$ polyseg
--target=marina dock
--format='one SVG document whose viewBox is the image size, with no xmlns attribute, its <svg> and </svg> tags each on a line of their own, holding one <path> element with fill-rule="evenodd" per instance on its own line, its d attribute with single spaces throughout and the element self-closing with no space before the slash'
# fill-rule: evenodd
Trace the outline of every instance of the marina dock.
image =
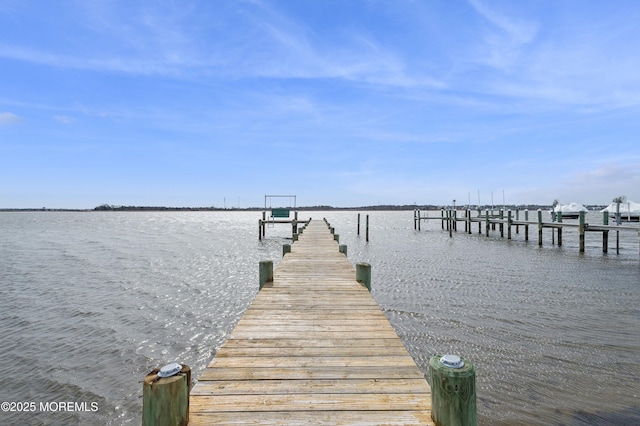
<svg viewBox="0 0 640 426">
<path fill-rule="evenodd" d="M 505 238 L 505 227 L 508 241 L 512 239 L 512 227 L 516 227 L 514 232 L 519 233 L 520 226 L 524 228 L 524 240 L 529 242 L 529 226 L 537 228 L 537 239 L 539 247 L 543 245 L 543 229 L 551 229 L 552 243 L 562 247 L 563 229 L 568 228 L 573 228 L 577 230 L 579 242 L 579 252 L 583 253 L 585 249 L 585 234 L 590 233 L 602 233 L 602 253 L 607 253 L 609 249 L 609 233 L 615 230 L 616 240 L 616 253 L 620 253 L 620 231 L 634 233 L 640 238 L 640 226 L 629 223 L 625 225 L 610 225 L 608 212 L 604 212 L 602 225 L 598 224 L 590 224 L 585 222 L 585 213 L 581 211 L 578 217 L 578 222 L 563 222 L 562 213 L 552 222 L 543 222 L 541 209 L 536 211 L 537 221 L 529 221 L 529 210 L 524 211 L 524 220 L 520 220 L 520 211 L 501 210 L 497 212 L 486 210 L 482 213 L 479 209 L 474 217 L 471 210 L 460 211 L 452 209 L 446 210 L 442 209 L 439 216 L 423 216 L 420 210 L 414 210 L 414 230 L 420 230 L 422 220 L 441 220 L 442 230 L 447 229 L 451 237 L 456 230 L 458 222 L 465 222 L 465 233 L 472 234 L 472 224 L 477 223 L 478 233 L 482 234 L 482 224 L 486 225 L 484 233 L 489 237 L 491 229 L 495 231 L 497 225 L 501 237 Z"/>
<path fill-rule="evenodd" d="M 339 250 L 338 242 L 325 222 L 312 219 L 293 243 L 273 272 L 273 279 L 263 286 L 246 312 L 202 374 L 189 395 L 189 424 L 285 424 L 432 425 L 430 386 L 366 287 L 356 280 L 356 271 L 344 253 Z"/>
</svg>

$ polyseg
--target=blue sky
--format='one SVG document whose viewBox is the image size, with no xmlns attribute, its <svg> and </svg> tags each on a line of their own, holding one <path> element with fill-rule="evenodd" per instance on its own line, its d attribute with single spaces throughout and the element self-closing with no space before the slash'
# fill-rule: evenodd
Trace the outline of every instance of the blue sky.
<svg viewBox="0 0 640 426">
<path fill-rule="evenodd" d="M 619 194 L 640 202 L 640 2 L 633 0 L 459 0 L 121 1 L 39 1 L 5 0 L 0 3 L 0 207 L 92 208 L 100 204 L 186 206 L 262 206 L 265 194 L 296 194 L 299 205 L 445 204 L 468 201 L 501 204 L 503 191 L 507 203 L 562 203 L 607 204 Z"/>
</svg>

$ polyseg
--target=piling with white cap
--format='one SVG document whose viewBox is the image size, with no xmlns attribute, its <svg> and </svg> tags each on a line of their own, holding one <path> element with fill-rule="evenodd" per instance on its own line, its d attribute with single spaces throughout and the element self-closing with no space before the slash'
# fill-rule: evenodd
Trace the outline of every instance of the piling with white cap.
<svg viewBox="0 0 640 426">
<path fill-rule="evenodd" d="M 475 387 L 475 367 L 467 360 L 456 355 L 448 354 L 443 356 L 435 356 L 431 358 L 429 364 L 431 388 L 431 402 L 432 418 L 437 426 L 477 426 L 476 392 Z"/>
<path fill-rule="evenodd" d="M 143 403 L 142 426 L 158 425 L 185 426 L 189 423 L 189 389 L 191 378 L 191 370 L 187 365 L 176 363 L 171 363 L 159 369 L 154 369 L 143 380 Z"/>
</svg>

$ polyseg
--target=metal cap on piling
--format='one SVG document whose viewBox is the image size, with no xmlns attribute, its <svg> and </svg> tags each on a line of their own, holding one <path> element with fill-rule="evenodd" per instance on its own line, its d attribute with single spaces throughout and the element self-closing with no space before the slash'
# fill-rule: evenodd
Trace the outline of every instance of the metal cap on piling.
<svg viewBox="0 0 640 426">
<path fill-rule="evenodd" d="M 189 391 L 191 379 L 191 371 L 188 365 L 176 363 L 171 363 L 159 369 L 155 369 L 145 376 L 143 383 L 143 402 L 142 425 L 147 426 L 163 424 L 170 425 L 187 425 L 189 420 Z"/>
<path fill-rule="evenodd" d="M 431 390 L 431 400 L 432 418 L 437 425 L 449 425 L 472 426 L 477 425 L 476 391 L 475 382 L 475 367 L 467 360 L 456 355 L 449 354 L 442 356 L 435 356 L 430 359 L 429 363 Z"/>
</svg>

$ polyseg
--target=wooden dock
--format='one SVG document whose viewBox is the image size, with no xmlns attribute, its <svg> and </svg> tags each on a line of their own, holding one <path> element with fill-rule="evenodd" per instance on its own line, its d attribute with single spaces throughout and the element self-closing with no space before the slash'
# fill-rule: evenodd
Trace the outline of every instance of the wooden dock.
<svg viewBox="0 0 640 426">
<path fill-rule="evenodd" d="M 275 269 L 273 282 L 264 286 L 221 348 L 202 374 L 190 394 L 189 425 L 242 424 L 271 425 L 291 424 L 376 425 L 432 425 L 430 386 L 371 295 L 355 278 L 355 270 L 345 255 L 339 252 L 338 245 L 324 221 L 311 220 Z"/>
<path fill-rule="evenodd" d="M 581 212 L 578 219 L 578 223 L 572 222 L 564 222 L 560 213 L 554 222 L 544 222 L 542 218 L 542 210 L 536 210 L 537 221 L 529 221 L 529 210 L 524 211 L 524 220 L 519 219 L 519 211 L 515 210 L 515 220 L 511 210 L 505 211 L 500 209 L 497 213 L 487 210 L 483 213 L 478 210 L 477 216 L 473 216 L 470 209 L 461 211 L 462 215 L 458 215 L 460 211 L 442 209 L 439 216 L 422 216 L 419 210 L 414 210 L 414 230 L 420 230 L 422 220 L 441 220 L 442 229 L 447 229 L 452 237 L 452 232 L 457 231 L 457 222 L 465 222 L 465 233 L 472 234 L 472 223 L 478 223 L 478 233 L 482 233 L 482 226 L 484 222 L 486 236 L 489 237 L 491 231 L 499 227 L 500 236 L 504 239 L 506 226 L 507 231 L 507 239 L 512 240 L 512 227 L 515 226 L 516 233 L 519 233 L 519 227 L 524 226 L 525 241 L 529 241 L 529 226 L 536 227 L 538 232 L 538 245 L 543 246 L 543 229 L 551 229 L 552 244 L 556 244 L 556 235 L 558 246 L 562 246 L 562 232 L 564 228 L 574 228 L 578 230 L 579 244 L 579 250 L 582 254 L 585 250 L 585 234 L 594 232 L 602 233 L 602 252 L 607 254 L 609 245 L 609 231 L 616 231 L 616 253 L 620 252 L 620 231 L 636 233 L 640 239 L 640 227 L 630 223 L 626 225 L 609 225 L 608 211 L 603 213 L 603 225 L 585 223 L 585 213 Z"/>
</svg>

